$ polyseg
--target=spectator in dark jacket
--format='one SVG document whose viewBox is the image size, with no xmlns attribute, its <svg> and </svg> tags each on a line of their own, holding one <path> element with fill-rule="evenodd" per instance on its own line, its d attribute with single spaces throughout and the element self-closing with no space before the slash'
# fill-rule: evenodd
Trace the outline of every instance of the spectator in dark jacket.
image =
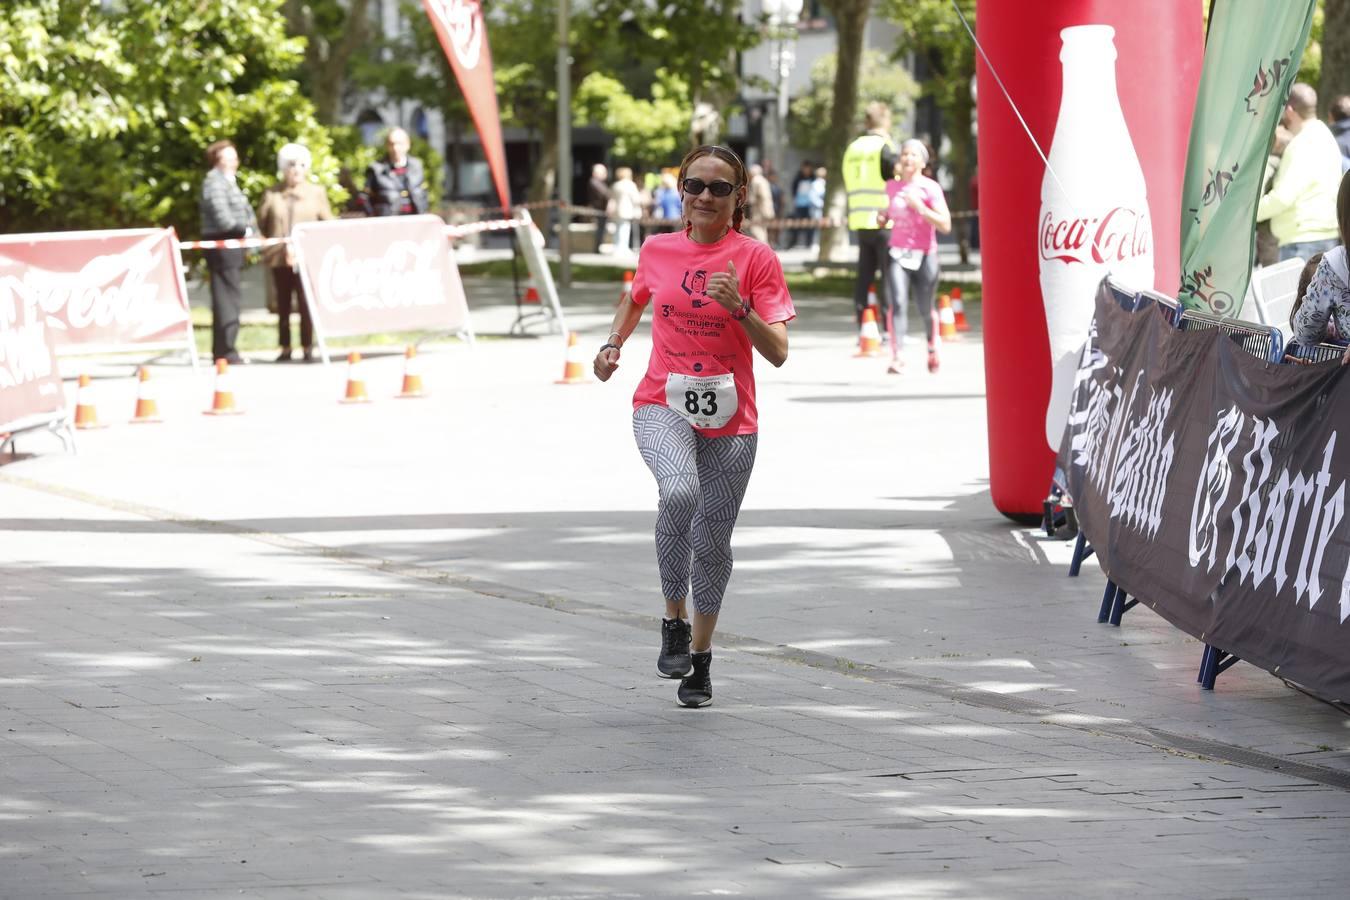
<svg viewBox="0 0 1350 900">
<path fill-rule="evenodd" d="M 1342 172 L 1350 170 L 1350 95 L 1340 95 L 1333 100 L 1330 106 L 1331 129 L 1340 149 L 1342 161 Z"/>
<path fill-rule="evenodd" d="M 235 180 L 240 158 L 232 141 L 220 140 L 211 144 L 206 151 L 207 174 L 203 183 L 200 209 L 203 240 L 241 239 L 256 234 L 257 226 L 252 207 Z M 212 304 L 212 357 L 235 363 L 246 362 L 235 349 L 240 324 L 241 280 L 245 251 L 240 248 L 206 249 L 205 256 L 209 272 Z"/>
<path fill-rule="evenodd" d="M 408 215 L 426 213 L 430 206 L 423 162 L 409 155 L 410 139 L 406 131 L 401 128 L 394 128 L 388 134 L 386 141 L 387 158 L 373 162 L 367 169 L 365 191 L 371 212 L 375 216 Z"/>
<path fill-rule="evenodd" d="M 607 182 L 607 168 L 602 164 L 597 163 L 593 167 L 587 190 L 588 206 L 598 212 L 596 219 L 596 251 L 598 251 L 606 236 L 607 215 L 612 196 L 612 192 Z"/>
</svg>

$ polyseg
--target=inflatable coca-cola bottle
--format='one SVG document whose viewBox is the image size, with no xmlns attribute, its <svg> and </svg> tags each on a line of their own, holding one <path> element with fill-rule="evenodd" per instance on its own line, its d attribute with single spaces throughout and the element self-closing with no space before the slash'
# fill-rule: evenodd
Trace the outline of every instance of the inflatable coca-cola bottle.
<svg viewBox="0 0 1350 900">
<path fill-rule="evenodd" d="M 1078 355 L 1093 316 L 1095 289 L 1107 272 L 1135 290 L 1151 289 L 1154 283 L 1153 239 L 1144 176 L 1124 119 L 1116 88 L 1114 28 L 1104 25 L 1082 25 L 1061 30 L 1062 96 L 1047 168 L 1042 183 L 1039 222 L 1039 273 L 1053 367 L 1051 391 L 1046 413 L 1046 439 L 1052 449 L 1058 450 L 1066 422 Z"/>
</svg>

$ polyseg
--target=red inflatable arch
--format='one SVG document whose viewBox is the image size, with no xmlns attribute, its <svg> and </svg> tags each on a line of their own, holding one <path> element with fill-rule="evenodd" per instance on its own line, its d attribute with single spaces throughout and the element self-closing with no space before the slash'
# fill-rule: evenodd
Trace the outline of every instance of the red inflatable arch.
<svg viewBox="0 0 1350 900">
<path fill-rule="evenodd" d="M 1154 284 L 1135 284 L 1175 295 L 1179 279 L 1180 201 L 1188 137 L 1204 49 L 1201 5 L 1164 0 L 1067 0 L 1035 4 L 978 0 L 977 34 L 988 58 L 1042 149 L 1050 155 L 1065 87 L 1070 91 L 1065 115 L 1077 133 L 1060 141 L 1053 163 L 1074 209 L 1065 210 L 1063 197 L 1042 211 L 1042 189 L 1046 168 L 983 58 L 977 69 L 980 219 L 983 277 L 983 319 L 992 502 L 1011 517 L 1038 516 L 1052 478 L 1055 453 L 1047 442 L 1046 410 L 1051 391 L 1053 311 L 1049 330 L 1040 281 L 1079 277 L 1096 264 L 1112 265 L 1135 276 L 1151 264 Z M 1131 177 L 1131 155 L 1120 148 L 1123 130 L 1102 98 L 1110 86 L 1103 58 L 1115 45 L 1115 77 L 1120 109 L 1138 160 Z M 1147 193 L 1147 212 L 1120 198 L 1141 170 Z M 1091 319 L 1092 294 L 1075 292 L 1073 315 Z M 1087 25 L 1108 26 L 1112 29 L 1076 29 L 1066 41 L 1062 29 Z M 1089 127 L 1078 119 L 1097 115 Z M 1065 68 L 1074 73 L 1065 86 Z"/>
</svg>

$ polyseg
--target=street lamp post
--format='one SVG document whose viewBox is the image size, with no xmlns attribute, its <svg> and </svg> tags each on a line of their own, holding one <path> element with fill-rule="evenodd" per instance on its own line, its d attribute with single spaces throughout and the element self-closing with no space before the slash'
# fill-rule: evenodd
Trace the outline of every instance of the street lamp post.
<svg viewBox="0 0 1350 900">
<path fill-rule="evenodd" d="M 796 27 L 803 7 L 803 0 L 763 0 L 762 8 L 768 19 L 771 42 L 771 61 L 776 81 L 776 93 L 774 113 L 774 129 L 776 145 L 773 157 L 778 174 L 781 179 L 785 170 L 788 142 L 786 132 L 786 122 L 788 114 L 788 88 L 787 79 L 795 60 Z"/>
</svg>

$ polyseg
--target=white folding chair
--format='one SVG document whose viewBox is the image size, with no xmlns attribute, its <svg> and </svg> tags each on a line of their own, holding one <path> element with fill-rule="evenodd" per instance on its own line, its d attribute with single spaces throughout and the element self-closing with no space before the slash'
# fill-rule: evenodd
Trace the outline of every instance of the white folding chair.
<svg viewBox="0 0 1350 900">
<path fill-rule="evenodd" d="M 1258 322 L 1279 328 L 1286 340 L 1291 336 L 1289 318 L 1297 293 L 1298 282 L 1305 264 L 1303 259 L 1295 257 L 1254 271 L 1251 280 L 1252 301 Z"/>
</svg>

